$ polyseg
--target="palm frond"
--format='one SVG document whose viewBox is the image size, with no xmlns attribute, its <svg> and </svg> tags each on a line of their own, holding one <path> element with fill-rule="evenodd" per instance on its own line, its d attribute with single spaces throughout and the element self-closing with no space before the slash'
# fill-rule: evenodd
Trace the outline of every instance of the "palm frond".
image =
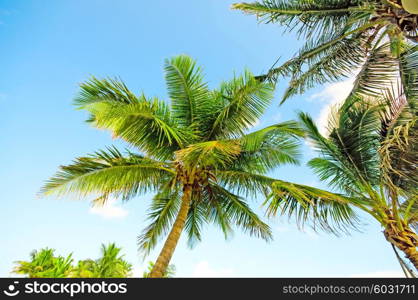
<svg viewBox="0 0 418 300">
<path fill-rule="evenodd" d="M 405 192 L 414 191 L 418 188 L 418 173 L 416 173 L 418 157 L 418 112 L 416 106 L 416 100 L 411 99 L 407 102 L 405 98 L 398 106 L 394 104 L 398 103 L 393 99 L 388 99 L 387 110 L 386 114 L 382 116 L 382 123 L 383 125 L 381 142 L 379 150 L 380 159 L 380 169 L 387 185 L 393 188 L 400 189 Z"/>
<path fill-rule="evenodd" d="M 214 119 L 211 130 L 207 138 L 209 140 L 218 138 L 230 138 L 237 137 L 242 134 L 258 121 L 272 100 L 274 88 L 272 84 L 256 80 L 250 72 L 246 71 L 244 75 L 236 77 L 230 81 L 222 83 L 221 87 L 215 95 L 216 99 L 221 103 L 218 110 L 213 112 Z"/>
<path fill-rule="evenodd" d="M 201 111 L 205 109 L 208 102 L 209 92 L 206 84 L 203 80 L 202 72 L 201 68 L 196 66 L 196 62 L 188 56 L 181 55 L 165 61 L 165 76 L 168 92 L 171 102 L 171 108 L 175 119 L 184 127 L 197 125 L 206 114 Z"/>
<path fill-rule="evenodd" d="M 115 147 L 110 147 L 105 150 L 98 151 L 91 155 L 76 159 L 72 164 L 65 166 L 61 166 L 56 175 L 49 179 L 41 190 L 42 194 L 47 195 L 54 194 L 60 196 L 67 194 L 73 194 L 84 197 L 90 194 L 96 194 L 108 196 L 121 197 L 124 199 L 128 199 L 137 195 L 152 191 L 164 181 L 174 176 L 174 172 L 162 163 L 130 152 L 127 156 L 123 156 Z"/>
<path fill-rule="evenodd" d="M 298 138 L 305 134 L 296 122 L 290 121 L 269 126 L 265 128 L 248 134 L 239 139 L 241 146 L 241 152 L 237 157 L 231 169 L 240 169 L 263 174 L 283 164 L 297 164 L 300 155 L 299 150 L 299 143 Z"/>
<path fill-rule="evenodd" d="M 319 229 L 336 234 L 343 232 L 347 233 L 349 229 L 357 228 L 358 222 L 357 216 L 351 206 L 360 204 L 364 201 L 361 199 L 347 197 L 342 195 L 311 187 L 299 184 L 276 180 L 272 185 L 272 192 L 270 196 L 264 203 L 267 207 L 267 215 L 272 216 L 279 214 L 286 215 L 290 218 L 295 218 L 298 224 L 302 227 L 307 223 L 315 230 Z"/>
<path fill-rule="evenodd" d="M 245 201 L 240 197 L 232 193 L 216 184 L 210 185 L 212 196 L 209 205 L 212 209 L 211 210 L 210 219 L 218 223 L 223 230 L 226 236 L 229 232 L 229 224 L 234 225 L 253 236 L 259 237 L 267 241 L 272 240 L 272 235 L 270 227 L 259 218 L 256 213 L 254 213 Z"/>
<path fill-rule="evenodd" d="M 416 230 L 418 229 L 418 194 L 416 190 L 415 189 L 414 193 L 401 204 L 399 210 L 403 217 L 406 221 L 407 224 L 411 226 Z"/>
<path fill-rule="evenodd" d="M 218 184 L 227 189 L 237 194 L 242 195 L 246 197 L 250 197 L 255 198 L 261 196 L 267 196 L 270 192 L 270 187 L 274 179 L 263 175 L 259 175 L 249 171 L 237 170 L 218 170 L 215 175 L 218 181 Z"/>
<path fill-rule="evenodd" d="M 76 98 L 75 97 L 74 103 L 78 108 L 83 109 L 88 106 L 94 104 L 98 102 L 121 103 L 127 104 L 134 103 L 138 100 L 136 96 L 129 90 L 122 80 L 114 78 L 99 79 L 93 76 L 89 80 L 85 82 L 80 84 L 80 92 Z"/>
<path fill-rule="evenodd" d="M 330 125 L 333 129 L 330 134 L 329 139 L 332 143 L 337 146 L 339 153 L 347 159 L 352 167 L 354 167 L 356 174 L 372 185 L 378 184 L 380 175 L 380 170 L 379 165 L 380 159 L 378 153 L 380 142 L 380 136 L 381 122 L 380 115 L 383 108 L 383 104 L 378 102 L 376 103 L 367 101 L 360 97 L 354 96 L 350 96 L 345 102 L 339 110 L 336 117 L 332 120 Z"/>
<path fill-rule="evenodd" d="M 194 168 L 198 166 L 202 168 L 206 167 L 217 168 L 224 167 L 231 163 L 239 154 L 242 151 L 238 142 L 232 140 L 226 141 L 217 140 L 215 141 L 211 141 L 192 144 L 187 147 L 176 152 L 176 160 L 181 163 L 188 168 Z"/>
<path fill-rule="evenodd" d="M 321 154 L 322 158 L 313 158 L 308 164 L 319 176 L 321 180 L 328 180 L 331 186 L 346 190 L 350 193 L 360 190 L 359 179 L 362 180 L 360 176 L 361 175 L 353 166 L 343 151 L 336 145 L 335 145 L 320 133 L 314 122 L 310 116 L 301 112 L 299 114 L 299 118 L 307 133 L 307 137 L 317 152 Z"/>
<path fill-rule="evenodd" d="M 395 83 L 399 75 L 398 70 L 398 59 L 391 54 L 389 43 L 385 43 L 371 50 L 368 56 L 355 80 L 352 92 L 367 96 L 378 97 L 382 97 L 382 92 Z"/>
<path fill-rule="evenodd" d="M 326 47 L 321 51 L 312 56 L 302 52 L 299 56 L 280 67 L 273 69 L 269 72 L 270 76 L 276 76 L 280 74 L 287 75 L 292 75 L 291 81 L 282 98 L 282 103 L 295 94 L 302 94 L 307 90 L 319 84 L 323 84 L 327 82 L 333 82 L 352 75 L 353 71 L 361 66 L 364 60 L 365 53 L 363 45 L 364 39 L 360 34 L 342 39 L 330 47 Z M 323 46 L 320 43 L 318 47 Z M 289 74 L 288 70 L 292 70 Z"/>
<path fill-rule="evenodd" d="M 202 204 L 201 194 L 191 196 L 192 200 L 186 220 L 185 226 L 185 230 L 188 238 L 187 242 L 189 247 L 192 248 L 202 239 L 201 234 L 202 228 L 207 222 L 207 216 L 205 208 Z"/>
<path fill-rule="evenodd" d="M 179 190 L 169 184 L 162 186 L 162 190 L 154 196 L 148 213 L 148 218 L 151 222 L 144 230 L 137 240 L 139 250 L 144 253 L 144 256 L 148 255 L 150 252 L 156 245 L 162 236 L 168 234 L 175 219 L 180 206 L 180 197 Z"/>
<path fill-rule="evenodd" d="M 406 99 L 411 99 L 417 101 L 418 97 L 418 46 L 414 46 L 402 53 L 400 57 L 399 62 L 400 75 L 403 88 Z"/>
<path fill-rule="evenodd" d="M 193 139 L 193 135 L 188 130 L 180 128 L 180 124 L 173 119 L 168 105 L 157 99 L 147 100 L 143 94 L 141 97 L 129 98 L 129 102 L 103 99 L 87 103 L 80 107 L 90 112 L 91 116 L 89 121 L 98 128 L 110 130 L 114 137 L 119 137 L 151 156 L 164 159 L 171 158 L 172 152 L 181 148 Z M 107 80 L 98 81 L 94 81 L 100 88 L 104 87 L 99 83 L 105 84 Z M 124 86 L 123 82 L 119 81 L 112 81 L 117 87 Z"/>
<path fill-rule="evenodd" d="M 323 62 L 331 64 L 333 62 L 326 59 L 335 57 L 340 59 L 344 52 L 348 51 L 348 49 L 355 50 L 355 53 L 360 55 L 360 58 L 364 56 L 364 53 L 359 52 L 359 47 L 366 42 L 366 36 L 362 33 L 347 34 L 343 32 L 331 32 L 331 33 L 323 35 L 317 39 L 313 40 L 308 39 L 295 56 L 278 67 L 273 68 L 263 77 L 261 79 L 265 78 L 273 81 L 277 80 L 279 76 L 292 76 L 296 78 L 305 72 L 312 73 L 316 66 Z M 357 57 L 351 57 L 351 54 L 350 57 L 346 57 L 349 63 L 355 64 L 360 59 Z"/>
<path fill-rule="evenodd" d="M 263 23 L 277 23 L 285 26 L 288 31 L 296 30 L 297 34 L 306 38 L 340 30 L 348 26 L 353 19 L 367 19 L 372 12 L 372 3 L 365 1 L 327 0 L 314 1 L 302 0 L 295 1 L 277 0 L 262 0 L 262 1 L 251 3 L 237 3 L 232 6 L 233 9 L 238 9 L 248 14 L 256 15 Z"/>
</svg>

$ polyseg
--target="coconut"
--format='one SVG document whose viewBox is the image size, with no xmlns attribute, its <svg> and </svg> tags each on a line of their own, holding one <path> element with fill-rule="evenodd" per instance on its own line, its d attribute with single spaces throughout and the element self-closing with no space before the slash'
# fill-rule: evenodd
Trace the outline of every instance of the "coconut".
<svg viewBox="0 0 418 300">
<path fill-rule="evenodd" d="M 402 5 L 404 9 L 408 12 L 412 14 L 418 14 L 418 0 L 402 0 Z"/>
</svg>

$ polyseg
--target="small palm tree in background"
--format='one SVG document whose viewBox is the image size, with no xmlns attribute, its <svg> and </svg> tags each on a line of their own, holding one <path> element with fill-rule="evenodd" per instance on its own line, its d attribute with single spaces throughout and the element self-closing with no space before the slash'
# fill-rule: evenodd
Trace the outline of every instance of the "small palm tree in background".
<svg viewBox="0 0 418 300">
<path fill-rule="evenodd" d="M 278 67 L 273 66 L 267 74 L 258 77 L 259 79 L 277 81 L 280 76 L 291 76 L 290 84 L 285 93 L 282 102 L 295 94 L 302 93 L 318 84 L 334 81 L 357 73 L 354 90 L 365 95 L 380 96 L 381 91 L 390 87 L 390 83 L 403 77 L 404 69 L 417 68 L 418 63 L 417 48 L 414 44 L 418 42 L 418 15 L 408 12 L 403 8 L 401 0 L 264 0 L 259 2 L 234 4 L 233 8 L 258 16 L 263 22 L 283 25 L 289 31 L 296 31 L 297 35 L 307 41 L 295 56 Z"/>
<path fill-rule="evenodd" d="M 54 254 L 55 250 L 46 248 L 39 251 L 33 251 L 30 255 L 31 261 L 16 261 L 17 266 L 13 270 L 14 273 L 27 275 L 30 278 L 118 278 L 125 278 L 130 276 L 132 272 L 132 268 L 131 264 L 124 260 L 122 255 L 120 255 L 121 249 L 117 247 L 112 243 L 107 246 L 103 244 L 101 250 L 101 257 L 96 260 L 89 259 L 78 261 L 76 266 L 72 266 L 73 260 L 71 254 L 66 257 L 58 256 Z"/>
<path fill-rule="evenodd" d="M 114 243 L 107 245 L 102 245 L 101 252 L 101 257 L 96 261 L 97 265 L 97 277 L 100 278 L 125 277 L 129 277 L 131 274 L 132 267 L 130 263 L 129 263 L 123 259 L 123 255 L 120 255 L 121 249 L 117 247 Z"/>
<path fill-rule="evenodd" d="M 306 187 L 295 190 L 293 185 L 273 184 L 273 195 L 267 202 L 269 214 L 275 214 L 280 207 L 282 213 L 295 216 L 302 223 L 311 220 L 315 226 L 317 215 L 315 209 L 318 199 L 327 198 L 336 202 L 354 207 L 367 213 L 380 223 L 387 241 L 403 252 L 418 271 L 418 236 L 416 232 L 418 228 L 418 175 L 417 171 L 418 153 L 418 118 L 416 101 L 400 101 L 396 106 L 393 98 L 378 102 L 374 99 L 365 99 L 357 95 L 349 97 L 331 120 L 329 137 L 320 134 L 312 119 L 306 113 L 300 113 L 300 118 L 310 140 L 321 156 L 310 160 L 309 165 L 318 175 L 321 180 L 328 182 L 330 187 L 339 190 L 342 194 Z M 339 212 L 334 218 L 349 221 L 348 217 Z M 320 225 L 326 228 L 330 224 L 323 221 Z M 339 229 L 345 230 L 344 221 Z"/>
<path fill-rule="evenodd" d="M 192 59 L 186 56 L 177 56 L 165 62 L 165 76 L 171 105 L 159 99 L 133 94 L 122 81 L 109 79 L 100 80 L 95 78 L 81 85 L 81 92 L 76 101 L 76 105 L 90 113 L 89 123 L 98 128 L 110 130 L 115 138 L 121 138 L 140 154 L 128 149 L 124 155 L 114 147 L 98 151 L 91 155 L 78 158 L 70 165 L 61 167 L 60 171 L 46 183 L 42 190 L 43 194 L 74 194 L 79 196 L 96 195 L 95 203 L 104 203 L 111 197 L 127 200 L 148 192 L 156 192 L 151 204 L 149 215 L 150 223 L 138 240 L 140 248 L 146 255 L 153 249 L 162 236 L 168 235 L 149 277 L 164 277 L 182 231 L 186 231 L 190 247 L 201 239 L 201 229 L 207 223 L 215 223 L 227 237 L 234 225 L 253 235 L 268 240 L 272 239 L 270 228 L 252 211 L 243 197 L 255 197 L 269 194 L 271 179 L 264 175 L 285 163 L 297 164 L 298 150 L 298 137 L 304 134 L 295 122 L 286 122 L 270 126 L 250 133 L 246 133 L 260 118 L 273 97 L 273 84 L 256 80 L 249 72 L 222 83 L 218 89 L 210 90 L 203 80 L 202 72 Z M 333 203 L 329 209 L 342 209 L 350 214 L 346 209 Z"/>
<path fill-rule="evenodd" d="M 96 278 L 98 275 L 97 264 L 95 260 L 89 259 L 85 259 L 87 260 L 80 260 L 77 264 L 72 270 L 70 276 L 70 277 L 75 278 Z"/>
<path fill-rule="evenodd" d="M 101 257 L 95 261 L 90 259 L 79 261 L 76 267 L 71 271 L 71 277 L 88 278 L 123 278 L 130 277 L 132 273 L 132 265 L 125 260 L 121 254 L 120 256 L 121 248 L 116 247 L 115 243 L 110 243 L 112 244 L 106 245 L 102 244 L 101 251 Z"/>
<path fill-rule="evenodd" d="M 66 257 L 59 256 L 55 256 L 53 249 L 44 248 L 39 251 L 33 251 L 30 255 L 30 261 L 16 261 L 17 266 L 13 269 L 13 273 L 26 275 L 30 278 L 63 278 L 68 276 L 71 271 L 73 258 L 71 254 Z"/>
</svg>

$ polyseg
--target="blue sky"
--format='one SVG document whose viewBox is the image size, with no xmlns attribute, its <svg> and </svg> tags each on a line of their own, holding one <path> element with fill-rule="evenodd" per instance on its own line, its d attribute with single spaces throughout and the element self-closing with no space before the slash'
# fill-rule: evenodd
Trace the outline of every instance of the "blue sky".
<svg viewBox="0 0 418 300">
<path fill-rule="evenodd" d="M 279 27 L 272 25 L 259 25 L 253 17 L 229 9 L 233 1 L 205 0 L 148 1 L 124 0 L 60 0 L 56 1 L 0 0 L 0 104 L 2 115 L 0 120 L 1 136 L 0 177 L 1 193 L 0 276 L 11 276 L 13 261 L 27 259 L 31 250 L 49 246 L 61 254 L 73 253 L 76 259 L 97 257 L 101 243 L 114 242 L 123 247 L 127 259 L 134 264 L 136 272 L 140 273 L 148 260 L 154 260 L 162 244 L 143 261 L 137 251 L 136 238 L 145 225 L 146 211 L 151 195 L 140 197 L 124 204 L 116 202 L 101 210 L 92 210 L 88 202 L 71 199 L 40 198 L 36 195 L 43 182 L 54 173 L 59 165 L 70 163 L 72 159 L 112 144 L 124 147 L 123 143 L 111 139 L 109 133 L 91 128 L 84 122 L 87 115 L 74 109 L 71 103 L 78 90 L 78 84 L 91 76 L 120 76 L 133 91 L 166 99 L 162 65 L 165 58 L 184 53 L 193 56 L 204 68 L 206 77 L 212 87 L 247 68 L 257 74 L 267 70 L 278 57 L 289 58 L 300 44 L 292 36 L 284 35 Z M 273 229 L 275 240 L 269 244 L 238 232 L 227 242 L 216 228 L 208 227 L 204 230 L 204 241 L 191 250 L 187 248 L 185 241 L 181 240 L 172 261 L 177 267 L 177 276 L 307 277 L 346 276 L 398 276 L 401 271 L 389 245 L 385 240 L 378 225 L 365 215 L 363 232 L 353 232 L 351 236 L 335 237 L 324 233 L 316 234 L 310 230 L 298 231 L 297 226 L 283 218 L 267 220 Z M 350 80 L 340 83 L 319 87 L 302 96 L 295 97 L 279 107 L 278 102 L 287 82 L 279 83 L 275 101 L 257 127 L 295 118 L 295 111 L 302 110 L 311 113 L 321 125 L 328 107 L 343 97 L 350 85 Z M 279 169 L 272 175 L 287 180 L 323 187 L 307 167 L 286 166 Z M 308 145 L 304 144 L 304 163 L 313 155 Z M 250 199 L 251 206 L 262 214 L 259 200 Z"/>
</svg>

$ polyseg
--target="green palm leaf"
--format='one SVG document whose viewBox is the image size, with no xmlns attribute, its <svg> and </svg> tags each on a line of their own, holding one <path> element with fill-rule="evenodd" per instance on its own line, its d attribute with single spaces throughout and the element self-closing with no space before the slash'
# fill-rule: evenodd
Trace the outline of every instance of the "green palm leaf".
<svg viewBox="0 0 418 300">
<path fill-rule="evenodd" d="M 272 170 L 283 164 L 298 164 L 298 159 L 300 155 L 299 150 L 300 143 L 297 139 L 305 134 L 297 123 L 290 121 L 269 126 L 263 129 L 245 135 L 239 140 L 241 144 L 241 152 L 235 160 L 233 168 L 245 170 L 262 174 Z"/>
<path fill-rule="evenodd" d="M 336 234 L 340 232 L 347 232 L 347 228 L 356 228 L 358 224 L 357 216 L 351 206 L 356 203 L 361 203 L 362 199 L 349 198 L 342 195 L 303 185 L 291 183 L 283 181 L 275 181 L 272 185 L 272 192 L 266 203 L 268 216 L 279 214 L 286 215 L 290 218 L 294 217 L 302 227 L 305 223 L 309 223 L 313 229 L 319 229 Z"/>
<path fill-rule="evenodd" d="M 130 153 L 126 158 L 117 149 L 112 147 L 106 150 L 102 150 L 88 156 L 78 158 L 71 165 L 65 166 L 61 166 L 61 170 L 45 184 L 40 193 L 46 195 L 53 194 L 62 195 L 70 193 L 83 197 L 89 194 L 98 194 L 107 196 L 112 195 L 116 197 L 121 196 L 125 199 L 154 190 L 159 185 L 161 181 L 168 180 L 173 177 L 173 171 L 167 168 L 164 164 L 148 158 Z"/>
<path fill-rule="evenodd" d="M 138 246 L 140 251 L 144 253 L 144 256 L 149 254 L 152 249 L 154 249 L 160 238 L 168 233 L 174 221 L 176 215 L 179 209 L 180 199 L 179 191 L 176 189 L 171 189 L 172 187 L 168 184 L 158 193 L 153 198 L 152 203 L 149 209 L 148 218 L 151 222 L 144 230 L 142 234 L 138 238 Z"/>
<path fill-rule="evenodd" d="M 223 82 L 218 92 L 215 93 L 216 101 L 220 103 L 220 107 L 217 111 L 213 111 L 213 121 L 209 135 L 206 139 L 227 138 L 236 137 L 241 135 L 258 121 L 272 100 L 274 87 L 270 84 L 261 82 L 255 79 L 251 73 L 246 71 L 243 76 L 239 76 L 228 82 Z"/>
<path fill-rule="evenodd" d="M 202 121 L 206 106 L 208 102 L 207 100 L 209 93 L 206 83 L 203 82 L 202 69 L 196 66 L 196 62 L 189 57 L 184 55 L 181 55 L 165 61 L 165 76 L 168 92 L 170 98 L 173 115 L 179 123 L 185 126 L 199 126 L 196 124 Z"/>
<path fill-rule="evenodd" d="M 389 43 L 385 43 L 371 50 L 355 81 L 352 93 L 358 93 L 367 96 L 382 97 L 382 92 L 395 83 L 398 77 L 398 59 L 392 56 Z"/>
<path fill-rule="evenodd" d="M 242 198 L 232 193 L 218 185 L 212 183 L 211 188 L 213 196 L 213 202 L 215 203 L 210 205 L 219 205 L 223 213 L 223 217 L 218 214 L 218 209 L 212 210 L 212 215 L 211 219 L 219 223 L 226 236 L 229 234 L 229 227 L 225 221 L 235 225 L 242 230 L 254 236 L 259 237 L 267 241 L 272 240 L 272 233 L 270 227 L 266 224 L 256 215 Z"/>
<path fill-rule="evenodd" d="M 164 159 L 169 158 L 172 152 L 182 147 L 190 141 L 194 136 L 186 130 L 180 128 L 180 124 L 176 120 L 171 117 L 171 113 L 168 105 L 158 99 L 148 100 L 145 96 L 137 97 L 130 93 L 122 81 L 115 80 L 109 81 L 115 85 L 115 89 L 120 86 L 124 87 L 124 93 L 131 96 L 124 98 L 117 93 L 108 95 L 104 89 L 109 82 L 107 79 L 99 80 L 94 78 L 82 85 L 82 91 L 76 103 L 82 108 L 90 112 L 91 116 L 89 121 L 96 127 L 112 131 L 114 137 L 119 137 L 151 156 Z M 99 98 L 83 96 L 87 89 L 89 94 L 105 94 Z"/>
<path fill-rule="evenodd" d="M 418 15 L 407 12 L 399 1 L 374 1 L 360 0 L 356 1 L 336 0 L 262 0 L 258 2 L 233 4 L 233 8 L 241 10 L 245 13 L 256 15 L 263 23 L 276 23 L 284 27 L 286 31 L 295 31 L 298 37 L 307 40 L 305 44 L 295 56 L 277 67 L 275 63 L 266 74 L 260 75 L 257 79 L 276 82 L 280 76 L 291 76 L 290 84 L 284 95 L 282 102 L 294 95 L 302 93 L 318 84 L 336 81 L 348 76 L 353 76 L 356 70 L 361 69 L 356 86 L 361 92 L 375 95 L 380 91 L 382 86 L 388 87 L 393 77 L 403 77 L 402 71 L 397 66 L 408 51 L 418 40 Z"/>
</svg>

